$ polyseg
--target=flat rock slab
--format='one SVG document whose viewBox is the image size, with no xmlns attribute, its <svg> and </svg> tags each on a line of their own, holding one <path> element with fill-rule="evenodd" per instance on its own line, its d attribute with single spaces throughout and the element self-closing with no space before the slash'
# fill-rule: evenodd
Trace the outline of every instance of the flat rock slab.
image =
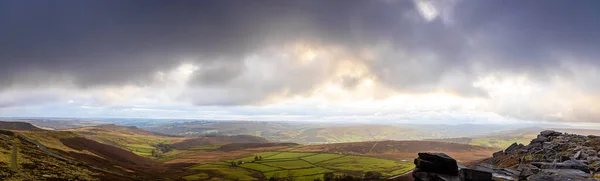
<svg viewBox="0 0 600 181">
<path fill-rule="evenodd" d="M 597 181 L 594 179 L 586 178 L 582 178 L 570 176 L 561 175 L 557 175 L 545 173 L 543 173 L 539 174 L 533 175 L 527 178 L 527 181 Z"/>
<path fill-rule="evenodd" d="M 447 175 L 456 176 L 458 175 L 458 168 L 456 160 L 447 155 L 443 153 L 418 153 L 419 157 L 415 159 L 414 163 L 421 171 L 428 172 L 443 174 Z"/>
<path fill-rule="evenodd" d="M 573 160 L 567 160 L 567 161 L 560 163 L 554 163 L 540 162 L 536 162 L 530 163 L 533 165 L 541 169 L 577 169 L 587 173 L 589 173 L 590 170 L 588 166 L 585 164 L 579 161 Z"/>
<path fill-rule="evenodd" d="M 472 169 L 465 168 L 460 170 L 459 171 L 459 177 L 461 181 L 492 181 L 492 173 L 484 171 Z"/>
</svg>

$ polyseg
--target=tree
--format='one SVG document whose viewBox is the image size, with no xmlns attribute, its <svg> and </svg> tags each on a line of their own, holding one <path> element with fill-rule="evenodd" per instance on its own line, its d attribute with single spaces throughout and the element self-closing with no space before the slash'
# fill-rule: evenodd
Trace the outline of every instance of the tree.
<svg viewBox="0 0 600 181">
<path fill-rule="evenodd" d="M 335 176 L 332 172 L 328 172 L 330 173 L 325 173 L 323 177 L 323 180 L 326 181 L 333 181 Z"/>
<path fill-rule="evenodd" d="M 382 176 L 382 174 L 378 172 L 373 171 L 369 171 L 365 173 L 364 180 L 379 180 Z"/>
<path fill-rule="evenodd" d="M 292 170 L 288 170 L 288 176 L 287 174 L 288 181 L 293 181 L 294 179 L 294 177 L 291 171 Z"/>
<path fill-rule="evenodd" d="M 259 160 L 259 158 L 260 157 L 256 156 L 254 158 L 255 162 L 257 160 Z"/>
<path fill-rule="evenodd" d="M 237 163 L 233 161 L 230 163 L 230 166 L 237 166 Z"/>
<path fill-rule="evenodd" d="M 262 156 L 259 156 L 259 160 L 262 160 Z"/>
</svg>

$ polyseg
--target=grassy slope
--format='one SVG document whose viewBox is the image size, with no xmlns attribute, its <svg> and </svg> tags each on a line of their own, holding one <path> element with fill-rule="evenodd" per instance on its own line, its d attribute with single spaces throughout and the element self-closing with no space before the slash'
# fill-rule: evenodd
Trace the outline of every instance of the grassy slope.
<svg viewBox="0 0 600 181">
<path fill-rule="evenodd" d="M 151 158 L 153 149 L 155 152 L 158 150 L 155 146 L 161 143 L 164 144 L 171 144 L 182 140 L 183 138 L 165 136 L 132 127 L 128 127 L 111 125 L 102 125 L 104 126 L 83 127 L 68 130 L 88 138 L 102 143 L 119 147 L 131 151 L 136 154 L 142 156 Z"/>
<path fill-rule="evenodd" d="M 104 174 L 94 170 L 92 170 L 82 165 L 70 163 L 50 156 L 34 145 L 19 139 L 13 135 L 0 134 L 0 149 L 2 162 L 0 164 L 0 180 L 21 180 L 25 178 L 36 180 L 58 180 L 62 179 L 67 180 L 99 180 Z M 13 153 L 12 149 L 15 144 L 16 152 L 17 169 L 22 173 L 17 175 L 16 171 L 9 167 L 12 162 L 10 158 Z"/>
</svg>

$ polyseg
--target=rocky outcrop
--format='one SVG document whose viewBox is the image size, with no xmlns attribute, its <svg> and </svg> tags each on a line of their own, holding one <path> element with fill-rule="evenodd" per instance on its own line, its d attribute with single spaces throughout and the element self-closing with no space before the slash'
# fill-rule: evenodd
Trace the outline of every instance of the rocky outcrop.
<svg viewBox="0 0 600 181">
<path fill-rule="evenodd" d="M 473 165 L 469 168 L 464 168 L 457 165 L 456 161 L 447 155 L 442 153 L 419 153 L 419 157 L 415 161 L 416 168 L 413 172 L 413 177 L 418 181 L 470 181 L 507 180 L 548 181 L 561 180 L 578 181 L 599 180 L 600 172 L 600 137 L 596 136 L 586 136 L 556 132 L 556 131 L 547 130 L 541 132 L 535 139 L 531 140 L 529 145 L 514 143 L 505 149 L 494 153 L 492 157 L 480 163 Z"/>
<path fill-rule="evenodd" d="M 526 146 L 515 143 L 509 146 L 503 151 L 495 153 L 492 158 L 484 162 L 493 165 L 503 166 L 502 168 L 508 167 L 515 168 L 514 172 L 509 170 L 502 175 L 498 174 L 503 172 L 497 168 L 490 170 L 485 170 L 485 168 L 477 168 L 479 169 L 493 173 L 495 177 L 508 177 L 503 180 L 530 180 L 534 181 L 549 180 L 570 180 L 574 181 L 583 180 L 592 180 L 593 175 L 598 173 L 600 166 L 600 159 L 598 151 L 600 148 L 600 137 L 594 136 L 586 136 L 556 132 L 551 130 L 543 131 Z M 511 176 L 514 179 L 506 179 Z"/>
<path fill-rule="evenodd" d="M 474 169 L 464 168 L 460 170 L 459 171 L 459 179 L 462 181 L 476 181 L 491 180 L 492 178 L 492 173 Z"/>
<path fill-rule="evenodd" d="M 443 174 L 455 176 L 458 175 L 458 168 L 456 160 L 447 155 L 443 153 L 418 153 L 419 157 L 415 159 L 414 163 L 415 163 L 416 167 L 423 171 Z"/>
<path fill-rule="evenodd" d="M 467 168 L 460 168 L 457 163 L 456 160 L 447 155 L 443 153 L 419 153 L 414 162 L 416 166 L 415 170 L 413 172 L 413 176 L 416 181 L 492 181 L 492 173 L 480 170 Z"/>
<path fill-rule="evenodd" d="M 554 174 L 544 173 L 542 174 L 538 174 L 528 177 L 527 181 L 597 181 L 597 180 L 590 178 L 583 178 L 566 175 L 560 175 Z"/>
<path fill-rule="evenodd" d="M 493 153 L 493 157 L 495 158 L 505 155 L 504 151 L 500 150 L 502 151 L 500 151 Z"/>
</svg>

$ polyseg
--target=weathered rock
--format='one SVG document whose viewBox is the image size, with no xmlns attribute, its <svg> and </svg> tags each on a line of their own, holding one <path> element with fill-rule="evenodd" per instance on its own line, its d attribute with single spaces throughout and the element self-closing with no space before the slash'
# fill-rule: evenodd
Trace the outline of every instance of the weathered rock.
<svg viewBox="0 0 600 181">
<path fill-rule="evenodd" d="M 524 147 L 526 148 L 524 149 L 531 150 L 536 148 L 540 148 L 542 147 L 542 143 L 538 142 L 535 142 L 531 141 L 533 142 L 528 145 Z"/>
<path fill-rule="evenodd" d="M 580 159 L 581 157 L 582 152 L 581 151 L 577 151 L 574 155 L 574 157 L 573 155 L 574 159 Z"/>
<path fill-rule="evenodd" d="M 531 164 L 539 168 L 544 169 L 577 169 L 587 173 L 589 173 L 590 170 L 588 166 L 582 162 L 577 160 L 567 160 L 567 161 L 560 163 L 556 163 L 536 162 L 532 162 Z"/>
<path fill-rule="evenodd" d="M 558 136 L 562 135 L 562 133 L 551 130 L 544 130 L 546 131 L 542 131 L 540 134 L 540 135 L 545 137 L 554 136 Z"/>
<path fill-rule="evenodd" d="M 518 145 L 516 142 L 512 144 L 507 148 L 505 150 L 506 153 L 511 153 L 517 150 L 518 149 Z"/>
<path fill-rule="evenodd" d="M 541 174 L 536 174 L 531 176 L 527 178 L 527 181 L 596 181 L 593 179 L 581 178 L 573 176 L 556 175 L 547 173 L 539 173 Z"/>
<path fill-rule="evenodd" d="M 598 138 L 598 136 L 594 135 L 588 135 L 588 138 L 593 139 Z"/>
<path fill-rule="evenodd" d="M 423 171 L 417 168 L 413 171 L 412 175 L 415 180 L 416 181 L 459 181 L 461 180 L 457 177 L 459 176 L 453 176 L 435 173 Z"/>
<path fill-rule="evenodd" d="M 564 155 L 560 155 L 560 157 L 559 162 L 563 162 L 569 160 L 570 158 L 568 156 Z"/>
<path fill-rule="evenodd" d="M 558 143 L 552 142 L 544 142 L 542 148 L 547 150 L 551 150 L 558 146 Z"/>
<path fill-rule="evenodd" d="M 500 156 L 503 156 L 504 155 L 504 151 L 500 151 L 493 153 L 493 157 L 496 158 Z"/>
<path fill-rule="evenodd" d="M 549 141 L 547 137 L 539 135 L 538 134 L 537 138 L 534 139 L 530 142 L 533 143 L 542 143 L 548 141 Z"/>
<path fill-rule="evenodd" d="M 474 167 L 474 169 L 478 170 L 492 173 L 493 178 L 496 178 L 502 180 L 514 180 L 518 178 L 520 174 L 520 172 L 516 170 L 500 167 L 489 164 L 479 164 Z"/>
<path fill-rule="evenodd" d="M 540 171 L 540 169 L 532 165 L 528 164 L 521 164 L 523 165 L 519 165 L 518 170 L 520 171 L 519 180 L 525 180 L 530 176 L 536 174 L 538 174 Z"/>
<path fill-rule="evenodd" d="M 459 171 L 459 177 L 461 181 L 491 181 L 492 179 L 492 173 L 484 171 L 472 169 L 465 168 L 460 170 Z"/>
<path fill-rule="evenodd" d="M 576 177 L 580 177 L 585 178 L 590 176 L 590 174 L 576 169 L 545 169 L 541 170 L 542 173 L 546 173 L 558 175 L 569 176 Z"/>
<path fill-rule="evenodd" d="M 596 150 L 590 149 L 588 150 L 586 150 L 586 154 L 590 156 L 597 156 L 597 152 L 598 153 Z"/>
<path fill-rule="evenodd" d="M 586 161 L 590 163 L 597 161 L 600 161 L 600 157 L 596 156 L 591 156 L 587 157 Z"/>
<path fill-rule="evenodd" d="M 443 153 L 418 153 L 418 158 L 415 159 L 414 163 L 421 171 L 428 172 L 443 174 L 454 176 L 458 176 L 458 168 L 456 160 L 447 155 Z"/>
</svg>

